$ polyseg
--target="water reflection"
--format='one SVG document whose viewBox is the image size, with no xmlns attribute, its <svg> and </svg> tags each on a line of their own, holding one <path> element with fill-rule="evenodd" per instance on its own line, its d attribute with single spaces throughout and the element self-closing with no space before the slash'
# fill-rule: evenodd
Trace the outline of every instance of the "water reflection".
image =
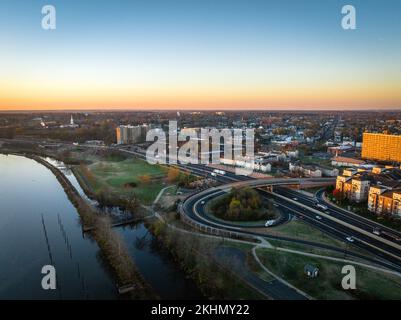
<svg viewBox="0 0 401 320">
<path fill-rule="evenodd" d="M 0 155 L 0 299 L 111 299 L 122 298 L 117 295 L 114 276 L 105 262 L 97 245 L 89 235 L 82 232 L 78 214 L 68 199 L 63 189 L 50 170 L 34 161 L 23 157 Z M 145 278 L 162 298 L 169 299 L 201 298 L 202 296 L 192 281 L 188 279 L 158 241 L 151 234 L 142 222 L 135 225 L 117 228 L 125 240 L 138 268 Z M 57 273 L 58 291 L 44 291 L 40 285 L 43 276 L 40 272 L 43 265 L 54 263 Z M 72 172 L 63 163 L 48 159 L 47 160 L 61 169 L 81 195 L 86 196 Z"/>
<path fill-rule="evenodd" d="M 117 295 L 113 279 L 107 271 L 99 265 L 97 255 L 99 250 L 95 242 L 83 237 L 77 212 L 69 200 L 57 180 L 49 170 L 32 160 L 21 157 L 0 155 L 0 263 L 1 267 L 0 280 L 0 298 L 5 299 L 94 299 L 115 299 Z M 42 290 L 41 285 L 42 276 L 41 271 L 43 266 L 51 263 L 56 267 L 58 290 Z"/>
</svg>

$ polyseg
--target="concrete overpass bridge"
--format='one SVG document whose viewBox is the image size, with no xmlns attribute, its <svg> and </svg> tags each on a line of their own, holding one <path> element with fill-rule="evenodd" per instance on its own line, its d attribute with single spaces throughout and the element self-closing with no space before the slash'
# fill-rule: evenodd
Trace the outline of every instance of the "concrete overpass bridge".
<svg viewBox="0 0 401 320">
<path fill-rule="evenodd" d="M 334 185 L 336 180 L 335 178 L 266 178 L 264 179 L 253 179 L 241 181 L 238 181 L 220 186 L 215 189 L 225 190 L 223 191 L 229 190 L 232 188 L 250 187 L 253 188 L 268 188 L 271 192 L 274 188 L 274 186 L 284 186 L 298 188 L 300 189 L 314 187 L 322 187 L 332 185 Z"/>
</svg>

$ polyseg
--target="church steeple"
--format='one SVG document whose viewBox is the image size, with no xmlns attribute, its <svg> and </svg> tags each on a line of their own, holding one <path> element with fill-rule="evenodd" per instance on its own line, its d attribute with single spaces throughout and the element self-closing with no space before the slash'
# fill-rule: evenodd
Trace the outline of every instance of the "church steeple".
<svg viewBox="0 0 401 320">
<path fill-rule="evenodd" d="M 71 116 L 70 125 L 73 126 L 74 126 L 74 120 L 72 114 Z"/>
</svg>

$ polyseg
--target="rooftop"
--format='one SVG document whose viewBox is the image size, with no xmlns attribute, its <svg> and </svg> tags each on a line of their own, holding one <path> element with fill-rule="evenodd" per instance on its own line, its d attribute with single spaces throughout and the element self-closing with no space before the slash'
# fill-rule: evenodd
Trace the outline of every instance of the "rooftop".
<svg viewBox="0 0 401 320">
<path fill-rule="evenodd" d="M 361 165 L 365 163 L 365 161 L 353 158 L 344 157 L 338 156 L 332 158 L 332 161 L 348 163 L 356 164 Z"/>
</svg>

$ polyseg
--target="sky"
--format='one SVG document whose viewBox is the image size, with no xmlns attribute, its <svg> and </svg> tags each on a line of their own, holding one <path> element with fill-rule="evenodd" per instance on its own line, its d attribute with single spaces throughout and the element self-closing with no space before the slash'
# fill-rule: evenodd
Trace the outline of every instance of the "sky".
<svg viewBox="0 0 401 320">
<path fill-rule="evenodd" d="M 306 109 L 310 110 L 325 109 L 401 109 L 401 0 L 141 0 L 0 0 L 0 110 L 125 109 Z M 48 4 L 56 6 L 57 29 L 52 31 L 41 29 L 42 7 Z M 342 7 L 350 3 L 356 8 L 357 30 L 345 30 L 341 27 Z"/>
</svg>

